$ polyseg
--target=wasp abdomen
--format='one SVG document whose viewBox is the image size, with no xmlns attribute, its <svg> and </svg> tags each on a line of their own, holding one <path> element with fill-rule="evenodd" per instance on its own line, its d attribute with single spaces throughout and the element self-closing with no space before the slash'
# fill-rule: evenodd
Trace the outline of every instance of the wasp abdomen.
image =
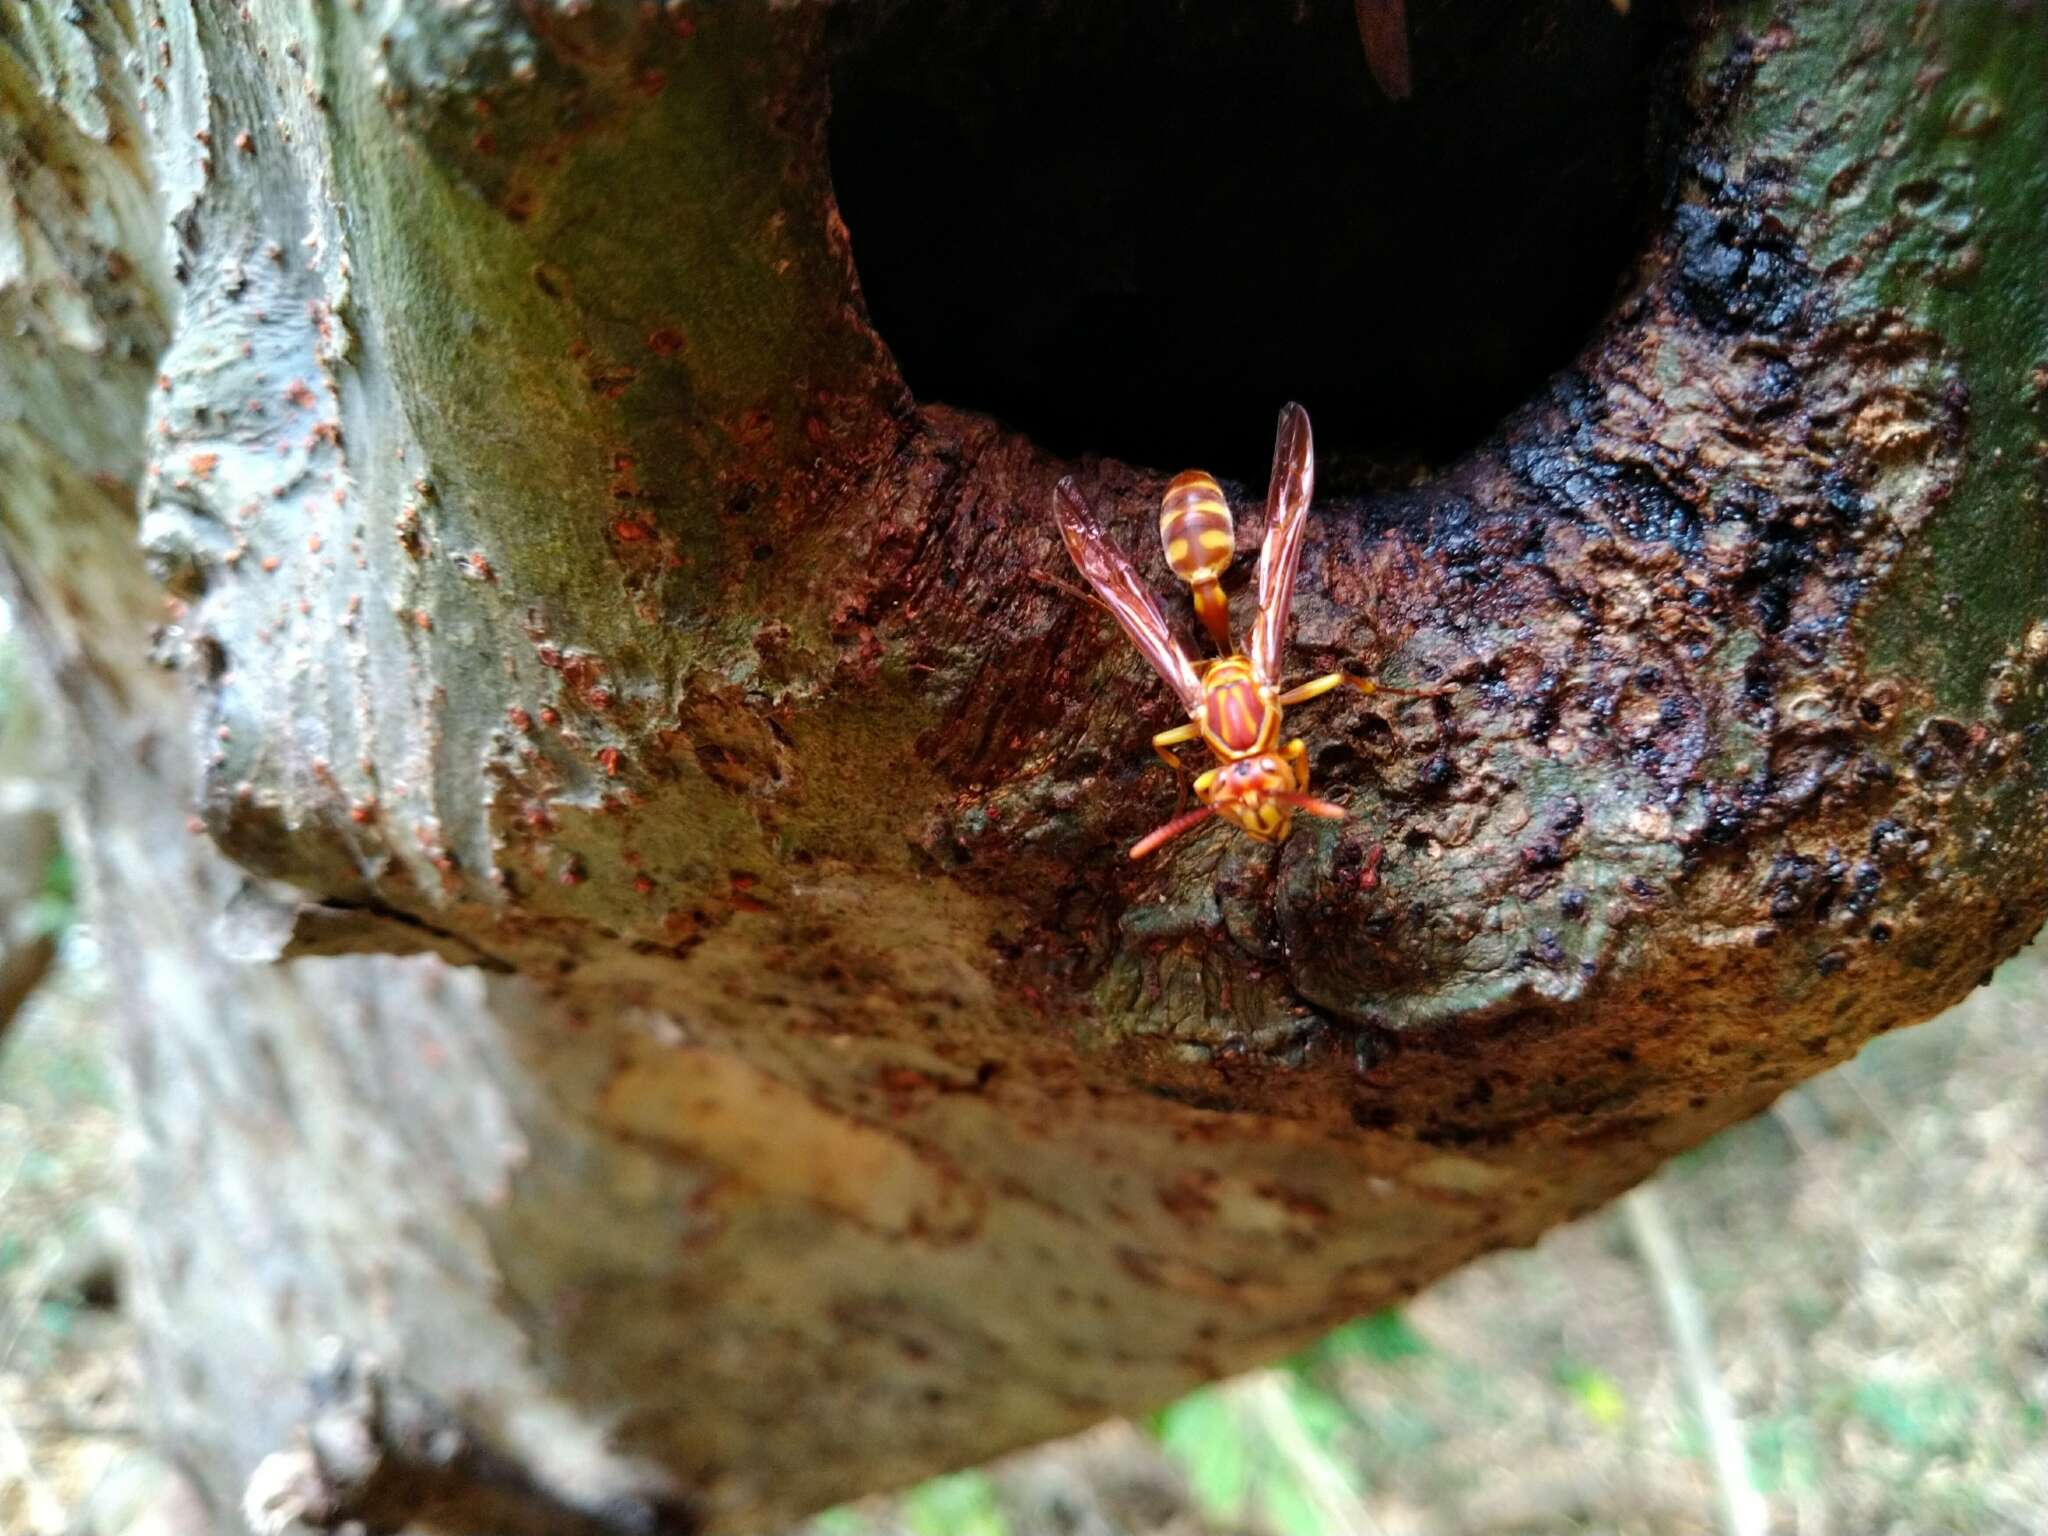
<svg viewBox="0 0 2048 1536">
<path fill-rule="evenodd" d="M 1218 483 L 1203 471 L 1186 471 L 1175 477 L 1163 496 L 1160 517 L 1160 534 L 1167 562 L 1176 575 L 1190 584 L 1197 612 L 1206 630 L 1226 654 L 1232 650 L 1227 601 L 1217 580 L 1233 558 L 1235 541 L 1232 515 Z"/>
<path fill-rule="evenodd" d="M 1230 564 L 1234 551 L 1234 527 L 1232 515 L 1218 483 L 1209 474 L 1189 470 L 1173 478 L 1163 497 L 1160 516 L 1160 534 L 1169 565 L 1180 578 L 1191 583 L 1216 579 Z"/>
</svg>

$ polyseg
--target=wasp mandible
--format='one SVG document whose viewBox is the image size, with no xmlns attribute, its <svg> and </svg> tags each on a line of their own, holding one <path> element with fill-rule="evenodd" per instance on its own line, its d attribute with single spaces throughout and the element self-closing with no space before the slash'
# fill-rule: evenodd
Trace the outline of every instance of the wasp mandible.
<svg viewBox="0 0 2048 1536">
<path fill-rule="evenodd" d="M 1192 471 L 1175 478 L 1162 503 L 1160 531 L 1168 563 L 1190 586 L 1198 613 L 1222 654 L 1201 666 L 1175 637 L 1153 593 L 1105 533 L 1068 476 L 1054 487 L 1054 512 L 1072 560 L 1127 635 L 1173 690 L 1188 713 L 1189 723 L 1154 735 L 1151 746 L 1179 775 L 1185 794 L 1187 767 L 1172 748 L 1201 740 L 1217 760 L 1192 783 L 1201 808 L 1170 819 L 1131 847 L 1130 856 L 1139 860 L 1214 814 L 1264 842 L 1286 838 L 1296 814 L 1343 820 L 1345 808 L 1310 795 L 1306 745 L 1299 737 L 1283 740 L 1282 711 L 1347 685 L 1361 692 L 1427 697 L 1456 692 L 1456 685 L 1397 690 L 1338 670 L 1283 691 L 1281 659 L 1313 484 L 1313 444 L 1306 410 L 1291 402 L 1281 412 L 1266 506 L 1266 530 L 1256 580 L 1257 611 L 1247 654 L 1236 651 L 1219 579 L 1234 549 L 1234 529 L 1221 489 L 1210 476 Z"/>
</svg>

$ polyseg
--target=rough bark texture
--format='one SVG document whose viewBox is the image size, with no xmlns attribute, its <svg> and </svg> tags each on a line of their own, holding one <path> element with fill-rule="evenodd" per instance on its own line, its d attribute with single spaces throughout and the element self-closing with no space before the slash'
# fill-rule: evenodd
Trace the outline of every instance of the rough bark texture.
<svg viewBox="0 0 2048 1536">
<path fill-rule="evenodd" d="M 0 539 L 74 734 L 95 907 L 131 998 L 155 1377 L 170 1439 L 229 1511 L 252 1470 L 312 1407 L 301 1384 L 336 1337 L 453 1414 L 548 1499 L 620 1528 L 755 1525 L 1163 1400 L 1591 1207 L 1873 1035 L 1943 1008 L 2034 931 L 2044 912 L 2048 393 L 2048 29 L 2036 4 L 1751 3 L 1693 16 L 1683 77 L 1693 123 L 1659 227 L 1613 319 L 1546 391 L 1468 459 L 1405 492 L 1318 504 L 1294 625 L 1301 670 L 1363 657 L 1392 682 L 1459 681 L 1454 700 L 1303 710 L 1319 783 L 1353 811 L 1271 850 L 1215 831 L 1135 868 L 1120 851 L 1173 804 L 1143 738 L 1171 722 L 1164 694 L 1102 616 L 1032 577 L 1061 567 L 1047 495 L 1071 468 L 1127 547 L 1146 551 L 1162 475 L 1106 461 L 1061 464 L 996 423 L 909 398 L 865 319 L 825 160 L 829 30 L 823 7 L 271 2 L 56 6 L 0 14 L 0 133 L 14 195 L 0 230 Z M 492 1518 L 499 1480 L 471 1508 L 430 1500 L 443 1529 Z M 148 615 L 180 686 L 138 666 Z M 130 549 L 135 496 L 164 608 Z"/>
</svg>

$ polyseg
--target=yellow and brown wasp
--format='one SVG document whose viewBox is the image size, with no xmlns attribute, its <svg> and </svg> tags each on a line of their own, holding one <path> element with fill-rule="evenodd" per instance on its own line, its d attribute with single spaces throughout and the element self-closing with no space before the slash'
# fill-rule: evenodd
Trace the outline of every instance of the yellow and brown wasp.
<svg viewBox="0 0 2048 1536">
<path fill-rule="evenodd" d="M 1191 587 L 1198 613 L 1222 654 L 1201 666 L 1174 635 L 1153 593 L 1107 536 L 1069 478 L 1062 478 L 1054 490 L 1054 513 L 1072 560 L 1126 634 L 1175 692 L 1190 722 L 1153 736 L 1152 746 L 1186 784 L 1186 766 L 1172 749 L 1200 739 L 1217 760 L 1192 783 L 1202 807 L 1169 820 L 1131 847 L 1132 859 L 1144 857 L 1213 814 L 1231 822 L 1262 842 L 1285 839 L 1296 814 L 1342 820 L 1344 807 L 1310 795 L 1307 750 L 1301 738 L 1282 739 L 1282 711 L 1346 685 L 1360 692 L 1431 696 L 1454 692 L 1457 685 L 1399 690 L 1339 670 L 1283 691 L 1281 659 L 1313 484 L 1313 446 L 1307 413 L 1295 403 L 1282 410 L 1266 504 L 1266 529 L 1256 581 L 1257 612 L 1247 654 L 1236 651 L 1219 579 L 1234 552 L 1234 527 L 1220 486 L 1204 473 L 1188 471 L 1168 485 L 1159 525 L 1168 563 Z"/>
</svg>

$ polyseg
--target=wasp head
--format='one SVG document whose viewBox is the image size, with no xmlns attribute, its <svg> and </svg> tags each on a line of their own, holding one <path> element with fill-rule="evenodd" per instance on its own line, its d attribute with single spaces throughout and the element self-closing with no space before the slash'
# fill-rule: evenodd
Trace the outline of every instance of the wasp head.
<svg viewBox="0 0 2048 1536">
<path fill-rule="evenodd" d="M 1222 765 L 1203 777 L 1208 785 L 1197 782 L 1197 791 L 1217 815 L 1229 821 L 1261 841 L 1276 841 L 1286 837 L 1301 793 L 1291 764 L 1276 754 L 1259 754 Z"/>
</svg>

